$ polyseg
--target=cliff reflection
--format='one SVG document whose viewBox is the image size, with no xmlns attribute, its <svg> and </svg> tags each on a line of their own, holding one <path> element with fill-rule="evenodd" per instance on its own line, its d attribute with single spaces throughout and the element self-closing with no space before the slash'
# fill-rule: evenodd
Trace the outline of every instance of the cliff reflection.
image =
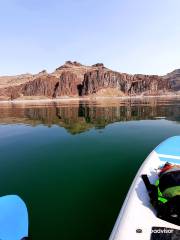
<svg viewBox="0 0 180 240">
<path fill-rule="evenodd" d="M 1 105 L 0 110 L 0 124 L 20 124 L 18 123 L 27 124 L 33 126 L 41 124 L 51 127 L 53 125 L 58 125 L 65 128 L 69 133 L 73 134 L 77 134 L 88 130 L 92 128 L 103 128 L 107 125 L 111 123 L 124 121 L 141 120 L 152 119 L 165 118 L 169 120 L 176 121 L 180 121 L 180 100 L 174 100 L 162 101 L 155 99 L 149 101 L 133 101 L 117 102 L 109 104 L 105 103 L 91 102 L 85 102 L 81 101 L 71 104 L 54 103 L 48 104 L 44 104 L 40 106 L 35 105 L 35 106 L 16 104 Z"/>
</svg>

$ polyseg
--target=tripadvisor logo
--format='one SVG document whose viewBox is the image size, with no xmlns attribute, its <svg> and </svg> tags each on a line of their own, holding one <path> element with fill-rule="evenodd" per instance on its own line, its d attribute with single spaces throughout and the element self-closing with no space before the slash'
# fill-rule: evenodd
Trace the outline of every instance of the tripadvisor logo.
<svg viewBox="0 0 180 240">
<path fill-rule="evenodd" d="M 153 229 L 152 228 L 151 233 L 165 233 L 170 234 L 168 233 L 173 233 L 174 230 L 173 229 L 169 229 L 163 228 L 164 229 L 160 228 L 158 229 Z"/>
<path fill-rule="evenodd" d="M 168 234 L 173 233 L 174 230 L 173 229 L 159 228 L 155 228 L 157 229 L 153 229 L 152 228 L 151 233 L 156 233 L 154 234 L 159 233 L 163 233 Z M 142 229 L 138 228 L 137 230 L 136 228 L 136 233 L 142 233 L 143 232 Z"/>
</svg>

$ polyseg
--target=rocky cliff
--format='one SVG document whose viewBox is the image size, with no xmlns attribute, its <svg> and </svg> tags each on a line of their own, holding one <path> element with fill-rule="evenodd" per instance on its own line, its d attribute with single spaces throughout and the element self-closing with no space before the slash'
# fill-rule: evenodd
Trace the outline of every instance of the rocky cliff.
<svg viewBox="0 0 180 240">
<path fill-rule="evenodd" d="M 165 77 L 164 75 L 164 79 L 168 80 L 171 84 L 171 87 L 173 91 L 180 91 L 180 69 L 177 69 L 173 71 L 174 72 L 168 73 Z"/>
<path fill-rule="evenodd" d="M 85 66 L 77 62 L 67 61 L 64 65 L 59 67 L 53 72 L 49 74 L 44 70 L 36 75 L 26 74 L 16 76 L 0 77 L 0 100 L 27 99 L 51 98 L 70 97 L 85 97 L 89 96 L 93 97 L 102 96 L 132 96 L 143 95 L 147 96 L 152 95 L 176 94 L 180 89 L 180 70 L 177 70 L 165 76 L 149 75 L 138 74 L 132 75 L 113 71 L 107 68 L 101 63 L 90 66 Z"/>
</svg>

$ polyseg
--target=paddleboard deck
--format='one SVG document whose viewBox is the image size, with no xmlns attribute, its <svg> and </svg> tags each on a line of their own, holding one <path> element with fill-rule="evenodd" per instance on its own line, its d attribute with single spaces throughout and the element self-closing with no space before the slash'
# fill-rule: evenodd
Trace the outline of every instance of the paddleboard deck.
<svg viewBox="0 0 180 240">
<path fill-rule="evenodd" d="M 176 136 L 168 139 L 163 142 L 153 150 L 150 154 L 146 159 L 140 168 L 131 186 L 125 200 L 110 237 L 109 240 L 127 240 L 131 239 L 136 240 L 150 240 L 159 239 L 163 240 L 170 239 L 169 234 L 174 237 L 172 239 L 180 239 L 180 226 L 173 224 L 156 217 L 156 213 L 155 209 L 151 206 L 146 188 L 143 181 L 141 177 L 142 174 L 147 174 L 149 179 L 153 185 L 158 178 L 158 176 L 155 170 L 160 166 L 168 162 L 175 164 L 180 164 L 180 136 Z"/>
</svg>

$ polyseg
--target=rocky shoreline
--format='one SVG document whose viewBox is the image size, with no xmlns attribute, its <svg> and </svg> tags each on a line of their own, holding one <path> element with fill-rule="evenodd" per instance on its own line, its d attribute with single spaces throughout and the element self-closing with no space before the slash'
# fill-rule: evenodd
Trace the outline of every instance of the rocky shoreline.
<svg viewBox="0 0 180 240">
<path fill-rule="evenodd" d="M 120 101 L 120 102 L 124 100 L 140 100 L 159 99 L 164 99 L 162 100 L 169 99 L 180 99 L 180 94 L 165 94 L 167 95 L 147 96 L 138 95 L 136 96 L 127 96 L 117 97 L 119 96 L 109 97 L 107 96 L 103 97 L 99 96 L 95 97 L 65 97 L 53 99 L 48 98 L 36 99 L 23 99 L 5 100 L 1 100 L 0 102 L 0 106 L 8 104 L 24 104 L 43 105 L 47 103 L 72 103 L 81 101 L 85 102 L 89 102 L 93 101 L 98 102 L 107 102 Z"/>
</svg>

